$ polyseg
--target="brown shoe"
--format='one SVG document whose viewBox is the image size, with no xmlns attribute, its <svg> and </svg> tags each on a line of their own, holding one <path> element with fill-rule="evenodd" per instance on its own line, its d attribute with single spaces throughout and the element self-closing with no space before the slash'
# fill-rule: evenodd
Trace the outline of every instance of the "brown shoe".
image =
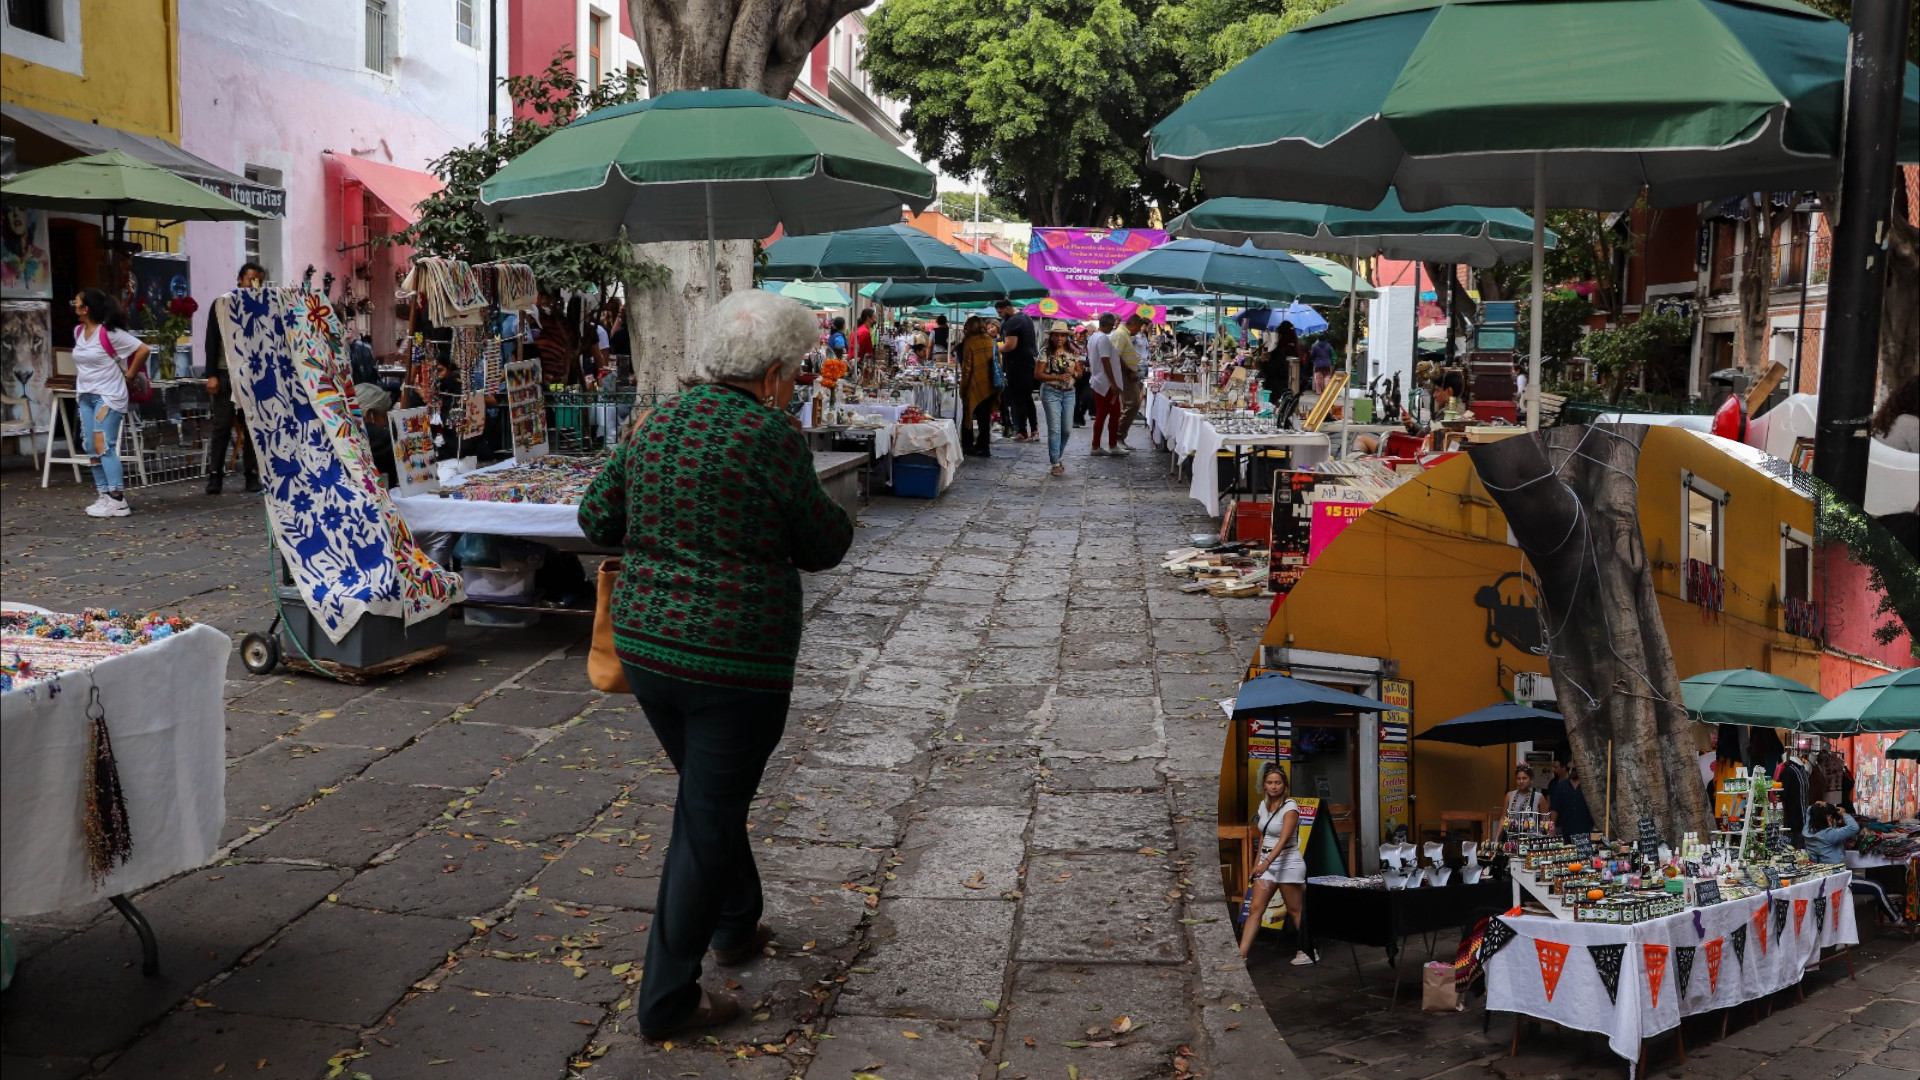
<svg viewBox="0 0 1920 1080">
<path fill-rule="evenodd" d="M 773 931 L 769 925 L 761 921 L 757 926 L 753 936 L 747 944 L 734 948 L 724 949 L 718 948 L 712 949 L 718 965 L 732 967 L 746 963 L 762 955 L 762 950 L 774 937 Z"/>
<path fill-rule="evenodd" d="M 681 1021 L 660 1032 L 647 1033 L 646 1037 L 656 1041 L 667 1039 L 684 1032 L 723 1026 L 741 1015 L 742 1009 L 737 999 L 730 994 L 708 992 L 703 987 L 700 1002 L 694 1011 Z"/>
</svg>

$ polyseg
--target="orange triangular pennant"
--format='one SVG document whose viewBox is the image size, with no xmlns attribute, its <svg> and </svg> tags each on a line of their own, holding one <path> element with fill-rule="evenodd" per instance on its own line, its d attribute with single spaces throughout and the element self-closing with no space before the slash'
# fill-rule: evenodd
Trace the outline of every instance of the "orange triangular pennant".
<svg viewBox="0 0 1920 1080">
<path fill-rule="evenodd" d="M 1794 903 L 1794 924 L 1796 938 L 1801 932 L 1802 923 L 1809 903 L 1808 899 L 1796 899 Z"/>
<path fill-rule="evenodd" d="M 1652 1007 L 1658 1008 L 1660 990 L 1670 946 L 1653 944 L 1643 944 L 1643 953 L 1650 992 Z"/>
<path fill-rule="evenodd" d="M 1754 925 L 1762 956 L 1766 955 L 1768 946 L 1767 921 L 1768 904 L 1762 903 L 1754 913 L 1751 920 Z"/>
<path fill-rule="evenodd" d="M 1568 945 L 1536 939 L 1535 943 L 1548 1002 L 1552 1001 L 1569 949 Z"/>
<path fill-rule="evenodd" d="M 1705 944 L 1710 984 L 1710 994 L 1717 991 L 1717 978 L 1721 960 L 1724 938 L 1716 938 Z"/>
</svg>

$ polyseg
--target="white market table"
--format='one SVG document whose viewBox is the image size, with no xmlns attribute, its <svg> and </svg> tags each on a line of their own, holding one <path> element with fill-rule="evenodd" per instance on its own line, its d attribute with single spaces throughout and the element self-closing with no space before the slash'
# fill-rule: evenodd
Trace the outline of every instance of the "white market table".
<svg viewBox="0 0 1920 1080">
<path fill-rule="evenodd" d="M 1159 394 L 1148 405 L 1150 433 L 1173 454 L 1176 465 L 1191 457 L 1193 464 L 1190 496 L 1205 507 L 1209 515 L 1217 517 L 1221 513 L 1218 470 L 1213 464 L 1216 453 L 1225 448 L 1285 447 L 1291 450 L 1295 468 L 1309 467 L 1326 461 L 1332 452 L 1329 435 L 1317 432 L 1281 432 L 1269 435 L 1224 435 L 1198 411 L 1176 405 Z"/>
<path fill-rule="evenodd" d="M 225 813 L 225 677 L 232 642 L 221 630 L 202 624 L 137 649 L 58 676 L 57 696 L 47 682 L 16 688 L 0 700 L 0 917 L 15 919 L 108 899 L 133 923 L 142 938 L 147 974 L 157 973 L 157 951 L 151 930 L 125 896 L 205 864 L 217 850 Z M 91 723 L 86 712 L 97 688 L 125 796 L 132 839 L 131 858 L 96 885 L 89 875 L 80 791 Z"/>
<path fill-rule="evenodd" d="M 1542 916 L 1502 917 L 1514 933 L 1485 964 L 1489 1009 L 1551 1022 L 1566 1028 L 1604 1034 L 1612 1051 L 1629 1062 L 1631 1076 L 1641 1057 L 1643 1041 L 1678 1026 L 1681 1018 L 1735 1006 L 1797 985 L 1825 947 L 1857 945 L 1858 935 L 1848 888 L 1852 874 L 1845 872 L 1765 894 L 1689 910 L 1665 918 L 1627 925 L 1569 921 Z M 1618 965 L 1615 992 L 1608 994 L 1600 964 Z M 1772 909 L 1775 900 L 1786 903 L 1783 921 Z M 1695 950 L 1683 961 L 1682 949 Z"/>
</svg>

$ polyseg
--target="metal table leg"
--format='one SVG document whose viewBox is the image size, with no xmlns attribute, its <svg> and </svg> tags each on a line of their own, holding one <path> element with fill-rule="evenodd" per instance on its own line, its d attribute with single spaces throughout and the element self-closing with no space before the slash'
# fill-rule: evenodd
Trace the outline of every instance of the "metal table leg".
<svg viewBox="0 0 1920 1080">
<path fill-rule="evenodd" d="M 145 976 L 152 977 L 159 975 L 157 942 L 151 926 L 146 919 L 124 895 L 116 895 L 109 898 L 110 902 L 133 927 L 140 938 L 143 956 L 142 971 Z"/>
</svg>

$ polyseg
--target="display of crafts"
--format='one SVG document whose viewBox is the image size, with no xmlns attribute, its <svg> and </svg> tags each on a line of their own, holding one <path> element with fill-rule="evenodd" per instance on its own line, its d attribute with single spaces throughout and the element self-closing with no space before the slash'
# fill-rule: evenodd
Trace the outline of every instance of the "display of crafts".
<svg viewBox="0 0 1920 1080">
<path fill-rule="evenodd" d="M 548 445 L 540 380 L 541 368 L 538 361 L 525 361 L 502 365 L 512 444 L 516 459 L 525 460 L 544 456 Z"/>
<path fill-rule="evenodd" d="M 424 408 L 391 410 L 388 415 L 395 457 L 399 492 L 404 496 L 432 490 L 438 487 L 437 458 L 431 419 L 431 409 Z"/>
<path fill-rule="evenodd" d="M 122 614 L 117 610 L 87 609 L 77 614 L 15 611 L 0 612 L 0 692 L 35 684 L 164 639 L 193 625 L 192 619 L 176 616 Z"/>
<path fill-rule="evenodd" d="M 904 424 L 916 424 L 926 422 L 927 417 L 917 406 L 909 406 L 902 409 L 897 422 Z"/>
<path fill-rule="evenodd" d="M 467 501 L 556 504 L 578 504 L 605 464 L 606 456 L 572 457 L 553 455 L 538 458 L 506 468 L 468 474 L 460 483 L 441 489 L 440 497 Z"/>
<path fill-rule="evenodd" d="M 1278 430 L 1271 414 L 1261 415 L 1246 413 L 1236 413 L 1232 415 L 1210 418 L 1217 432 L 1222 435 L 1256 436 L 1277 434 Z"/>
</svg>

